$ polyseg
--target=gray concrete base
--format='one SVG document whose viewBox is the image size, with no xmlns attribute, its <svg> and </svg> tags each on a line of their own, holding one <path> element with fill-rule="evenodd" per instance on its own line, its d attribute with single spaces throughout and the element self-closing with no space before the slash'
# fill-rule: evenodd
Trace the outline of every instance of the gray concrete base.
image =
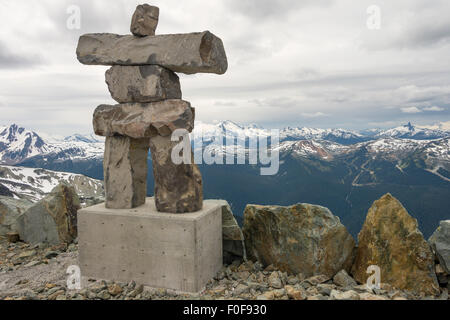
<svg viewBox="0 0 450 320">
<path fill-rule="evenodd" d="M 138 208 L 132 209 L 106 209 L 104 203 L 78 211 L 79 262 L 82 276 L 100 279 L 122 281 L 126 282 L 132 280 L 150 287 L 163 288 L 184 292 L 199 292 L 205 287 L 206 283 L 218 273 L 222 266 L 222 209 L 219 203 L 213 200 L 204 201 L 203 210 L 194 213 L 180 214 L 159 213 L 156 210 L 153 198 L 147 198 L 146 204 Z"/>
</svg>

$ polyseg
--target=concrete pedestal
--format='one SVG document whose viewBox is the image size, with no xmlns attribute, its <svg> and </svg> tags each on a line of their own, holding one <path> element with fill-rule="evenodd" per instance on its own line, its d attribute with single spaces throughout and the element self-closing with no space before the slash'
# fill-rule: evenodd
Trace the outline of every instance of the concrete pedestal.
<svg viewBox="0 0 450 320">
<path fill-rule="evenodd" d="M 216 200 L 204 201 L 203 210 L 194 213 L 180 214 L 159 213 L 156 210 L 153 198 L 147 198 L 146 205 L 133 209 L 106 209 L 104 203 L 78 211 L 79 262 L 82 276 L 100 279 L 122 281 L 126 282 L 132 280 L 151 287 L 171 289 L 183 292 L 198 292 L 202 290 L 209 279 L 213 278 L 222 267 L 222 208 Z"/>
</svg>

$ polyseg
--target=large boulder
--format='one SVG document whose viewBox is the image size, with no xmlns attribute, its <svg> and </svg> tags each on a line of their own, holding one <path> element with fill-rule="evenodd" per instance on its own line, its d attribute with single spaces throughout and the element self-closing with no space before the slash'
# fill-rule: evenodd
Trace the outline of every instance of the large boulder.
<svg viewBox="0 0 450 320">
<path fill-rule="evenodd" d="M 447 274 L 450 274 L 450 220 L 440 221 L 440 225 L 430 238 L 428 242 L 431 246 L 437 257 L 441 266 Z"/>
<path fill-rule="evenodd" d="M 246 260 L 246 254 L 245 250 L 244 237 L 242 231 L 237 222 L 234 216 L 230 206 L 227 201 L 223 200 L 218 200 L 222 207 L 222 217 L 223 239 L 223 260 L 224 264 L 230 264 L 236 260 Z"/>
<path fill-rule="evenodd" d="M 18 231 L 18 219 L 33 203 L 27 200 L 17 199 L 11 198 L 13 197 L 0 196 L 0 235 L 4 236 L 8 233 Z"/>
<path fill-rule="evenodd" d="M 352 272 L 355 279 L 361 283 L 365 283 L 370 275 L 366 273 L 369 265 L 377 265 L 381 271 L 381 282 L 389 284 L 401 290 L 407 290 L 416 294 L 434 295 L 439 293 L 439 288 L 434 271 L 434 257 L 430 247 L 419 230 L 417 220 L 411 217 L 399 201 L 390 194 L 386 195 L 374 202 L 368 213 L 362 229 L 358 236 L 358 246 Z"/>
<path fill-rule="evenodd" d="M 73 187 L 64 184 L 60 184 L 52 190 L 49 195 L 26 210 L 19 219 L 18 231 L 21 239 L 28 243 L 35 244 L 44 242 L 53 245 L 64 243 L 71 243 L 77 236 L 77 212 L 80 207 L 79 199 Z"/>
<path fill-rule="evenodd" d="M 308 277 L 316 275 L 325 275 L 331 278 L 342 269 L 349 270 L 352 264 L 355 243 L 352 237 L 341 223 L 338 217 L 334 216 L 326 207 L 308 204 L 297 204 L 289 207 L 273 206 L 247 205 L 244 214 L 244 222 L 243 231 L 248 259 L 257 260 L 266 266 L 273 265 L 281 270 L 294 274 L 302 274 Z"/>
</svg>

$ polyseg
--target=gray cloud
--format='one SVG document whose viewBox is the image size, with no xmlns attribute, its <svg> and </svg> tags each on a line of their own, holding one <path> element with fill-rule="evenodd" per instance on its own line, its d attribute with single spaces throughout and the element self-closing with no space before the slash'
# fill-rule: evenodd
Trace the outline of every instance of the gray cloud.
<svg viewBox="0 0 450 320">
<path fill-rule="evenodd" d="M 191 76 L 181 75 L 183 95 L 196 109 L 197 120 L 208 122 L 226 119 L 244 123 L 257 123 L 270 127 L 290 125 L 297 126 L 364 128 L 372 124 L 389 126 L 409 121 L 424 124 L 450 120 L 450 51 L 447 13 L 450 9 L 448 0 L 399 0 L 381 3 L 382 15 L 382 29 L 370 32 L 366 26 L 366 9 L 374 1 L 290 0 L 277 1 L 259 0 L 184 1 L 170 0 L 155 0 L 151 3 L 161 7 L 158 34 L 210 30 L 223 39 L 229 61 L 229 71 L 223 76 L 202 74 Z M 92 111 L 100 103 L 113 103 L 104 81 L 105 66 L 81 66 L 76 59 L 75 50 L 79 36 L 84 33 L 99 32 L 129 33 L 129 24 L 134 8 L 140 1 L 128 0 L 60 0 L 0 1 L 2 26 L 0 34 L 0 93 L 2 105 L 2 122 L 18 122 L 36 129 L 57 133 L 91 132 Z M 66 29 L 67 7 L 73 4 L 81 8 L 81 30 Z M 45 57 L 37 65 L 35 57 Z M 422 112 L 404 113 L 414 108 Z"/>
<path fill-rule="evenodd" d="M 285 0 L 281 1 L 265 0 L 228 0 L 227 4 L 232 13 L 237 12 L 250 18 L 255 20 L 264 19 L 281 19 L 289 15 L 294 14 L 296 10 L 313 6 L 327 6 L 333 3 L 335 0 Z"/>
<path fill-rule="evenodd" d="M 27 56 L 22 55 L 13 53 L 9 48 L 7 48 L 5 44 L 0 41 L 0 69 L 8 69 L 29 68 L 41 64 L 43 61 L 41 57 L 33 54 L 30 54 Z"/>
</svg>

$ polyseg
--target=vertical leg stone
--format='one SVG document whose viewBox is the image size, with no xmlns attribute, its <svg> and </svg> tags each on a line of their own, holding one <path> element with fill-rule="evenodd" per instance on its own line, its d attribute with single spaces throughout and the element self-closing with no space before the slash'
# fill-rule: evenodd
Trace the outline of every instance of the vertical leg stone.
<svg viewBox="0 0 450 320">
<path fill-rule="evenodd" d="M 150 147 L 153 165 L 153 169 L 155 185 L 155 199 L 156 207 L 159 212 L 174 213 L 180 213 L 195 212 L 201 210 L 203 205 L 203 200 L 202 179 L 201 174 L 197 166 L 194 162 L 192 151 L 190 149 L 191 157 L 191 164 L 183 164 L 176 165 L 171 158 L 172 150 L 179 142 L 172 142 L 170 136 L 165 137 L 157 136 L 150 139 Z"/>
<path fill-rule="evenodd" d="M 106 208 L 115 209 L 129 209 L 138 207 L 145 204 L 147 180 L 147 160 L 149 148 L 148 142 L 148 138 L 139 139 L 135 139 L 123 136 L 113 136 L 111 137 L 106 137 L 105 145 L 104 164 L 104 176 L 106 195 Z"/>
</svg>

